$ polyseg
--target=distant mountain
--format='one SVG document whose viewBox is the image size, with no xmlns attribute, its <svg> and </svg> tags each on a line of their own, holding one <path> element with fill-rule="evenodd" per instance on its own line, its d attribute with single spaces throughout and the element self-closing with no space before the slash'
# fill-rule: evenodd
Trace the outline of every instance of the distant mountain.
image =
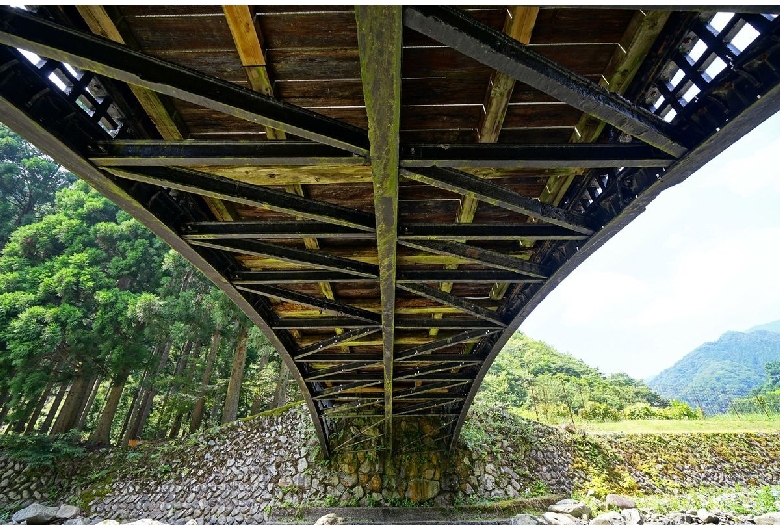
<svg viewBox="0 0 780 530">
<path fill-rule="evenodd" d="M 700 407 L 708 414 L 725 412 L 730 402 L 735 398 L 745 396 L 765 381 L 765 366 L 767 362 L 780 360 L 780 334 L 762 328 L 780 324 L 777 322 L 759 326 L 759 330 L 744 332 L 726 332 L 716 341 L 703 344 L 685 356 L 672 366 L 648 381 L 648 386 L 666 398 L 684 401 L 695 407 Z"/>
<path fill-rule="evenodd" d="M 754 331 L 758 331 L 762 330 L 776 333 L 780 333 L 780 320 L 772 322 L 755 326 L 747 330 L 747 334 Z"/>
</svg>

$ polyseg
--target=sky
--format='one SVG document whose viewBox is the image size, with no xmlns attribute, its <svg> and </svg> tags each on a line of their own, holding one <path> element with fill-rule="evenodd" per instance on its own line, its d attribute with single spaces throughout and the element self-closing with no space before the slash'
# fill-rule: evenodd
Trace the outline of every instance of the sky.
<svg viewBox="0 0 780 530">
<path fill-rule="evenodd" d="M 780 114 L 776 114 L 726 150 L 685 181 L 661 193 L 638 218 L 622 230 L 567 277 L 528 317 L 519 329 L 527 335 L 569 353 L 606 373 L 624 372 L 641 380 L 654 376 L 703 343 L 716 340 L 727 330 L 744 331 L 752 326 L 780 320 L 780 146 Z"/>
</svg>

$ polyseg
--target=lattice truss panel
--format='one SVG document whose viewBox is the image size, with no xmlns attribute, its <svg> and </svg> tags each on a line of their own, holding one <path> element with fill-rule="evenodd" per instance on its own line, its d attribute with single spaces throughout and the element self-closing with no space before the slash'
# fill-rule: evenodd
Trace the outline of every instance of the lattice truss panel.
<svg viewBox="0 0 780 530">
<path fill-rule="evenodd" d="M 639 9 L 378 7 L 116 6 L 48 7 L 31 10 L 0 8 L 0 101 L 2 120 L 146 224 L 221 287 L 269 337 L 297 379 L 326 453 L 338 433 L 341 446 L 372 443 L 392 450 L 394 423 L 424 416 L 439 423 L 426 434 L 437 442 L 453 444 L 481 381 L 499 350 L 532 309 L 578 264 L 635 217 L 660 191 L 681 181 L 778 109 L 778 20 L 764 8 L 745 8 L 743 13 L 644 11 Z M 342 421 L 365 417 L 365 428 L 343 437 Z"/>
</svg>

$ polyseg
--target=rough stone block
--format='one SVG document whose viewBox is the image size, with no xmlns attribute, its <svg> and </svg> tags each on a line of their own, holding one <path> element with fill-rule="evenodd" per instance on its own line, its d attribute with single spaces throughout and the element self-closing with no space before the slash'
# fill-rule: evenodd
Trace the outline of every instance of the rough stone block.
<svg viewBox="0 0 780 530">
<path fill-rule="evenodd" d="M 37 503 L 33 503 L 28 506 L 20 510 L 13 514 L 12 519 L 15 523 L 36 524 L 46 524 L 56 519 L 58 509 L 53 507 L 48 507 Z"/>
</svg>

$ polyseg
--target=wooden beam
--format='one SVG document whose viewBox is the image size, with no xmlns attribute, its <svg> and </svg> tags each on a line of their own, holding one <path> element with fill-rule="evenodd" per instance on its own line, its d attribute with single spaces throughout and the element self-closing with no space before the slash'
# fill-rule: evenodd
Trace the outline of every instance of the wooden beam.
<svg viewBox="0 0 780 530">
<path fill-rule="evenodd" d="M 382 313 L 384 382 L 385 395 L 384 420 L 385 445 L 392 454 L 393 412 L 392 395 L 393 375 L 396 257 L 398 212 L 399 144 L 401 95 L 401 62 L 403 23 L 401 6 L 356 6 L 355 11 L 358 30 L 358 42 L 364 98 L 368 117 L 376 222 Z"/>
<path fill-rule="evenodd" d="M 419 346 L 399 352 L 396 356 L 396 361 L 404 361 L 421 355 L 427 353 L 475 339 L 476 338 L 481 339 L 492 334 L 496 333 L 501 330 L 489 329 L 473 329 L 444 338 L 435 340 Z"/>
<path fill-rule="evenodd" d="M 90 161 L 100 166 L 180 166 L 190 167 L 206 165 L 211 166 L 307 166 L 330 165 L 345 166 L 364 165 L 368 163 L 364 157 L 356 156 L 345 150 L 313 142 L 291 141 L 279 142 L 275 141 L 259 142 L 185 140 L 181 141 L 157 140 L 134 140 L 121 139 L 98 142 L 89 146 L 87 153 Z"/>
<path fill-rule="evenodd" d="M 318 391 L 312 392 L 312 399 L 317 400 L 332 399 L 332 397 L 342 393 L 368 387 L 377 384 L 381 384 L 382 380 L 381 374 L 378 376 L 369 380 L 362 380 L 324 388 Z"/>
<path fill-rule="evenodd" d="M 127 84 L 130 89 L 159 132 L 164 141 L 176 141 L 188 137 L 189 133 L 186 125 L 169 98 L 142 87 L 132 84 Z M 136 50 L 139 48 L 130 30 L 125 27 L 121 30 L 114 20 L 120 20 L 120 16 L 115 6 L 84 5 L 76 7 L 93 33 L 120 44 L 124 44 Z M 236 218 L 235 210 L 229 205 L 216 198 L 206 197 L 204 199 L 217 219 L 230 221 Z"/>
<path fill-rule="evenodd" d="M 373 279 L 377 279 L 378 273 L 376 266 L 345 258 L 329 255 L 325 253 L 253 240 L 233 239 L 217 239 L 201 240 L 197 239 L 190 242 L 194 245 L 224 250 L 229 252 L 273 258 L 301 265 L 310 265 L 337 272 L 344 272 Z"/>
<path fill-rule="evenodd" d="M 477 131 L 477 139 L 478 143 L 492 144 L 497 142 L 516 80 L 500 71 L 493 71 L 484 103 L 484 112 Z M 522 6 L 512 6 L 505 21 L 504 33 L 522 44 L 529 44 L 539 9 L 538 7 Z"/>
<path fill-rule="evenodd" d="M 144 54 L 126 47 L 9 7 L 0 7 L 0 43 L 19 48 L 124 82 L 133 84 L 239 118 L 275 128 L 300 137 L 341 148 L 360 155 L 367 155 L 368 145 L 366 131 L 302 108 L 276 101 L 271 97 L 167 61 Z"/>
<path fill-rule="evenodd" d="M 411 369 L 407 371 L 396 374 L 396 381 L 445 381 L 449 382 L 454 381 L 471 381 L 474 376 L 470 373 L 451 373 L 452 367 L 446 367 L 444 368 L 433 368 L 426 370 Z"/>
<path fill-rule="evenodd" d="M 320 341 L 316 342 L 298 350 L 298 351 L 292 358 L 297 362 L 304 359 L 310 354 L 317 353 L 323 350 L 343 343 L 352 340 L 367 336 L 378 332 L 379 328 L 369 327 L 365 327 L 348 331 Z"/>
<path fill-rule="evenodd" d="M 429 402 L 413 405 L 405 406 L 398 411 L 398 415 L 411 415 L 439 407 L 442 407 L 464 401 L 466 397 L 452 397 L 448 400 L 440 402 L 429 403 Z M 429 414 L 425 414 L 425 416 L 429 416 Z"/>
<path fill-rule="evenodd" d="M 316 297 L 297 292 L 268 285 L 257 285 L 249 287 L 240 285 L 235 287 L 240 290 L 308 306 L 339 315 L 350 316 L 361 319 L 371 323 L 378 323 L 381 316 L 375 313 L 329 300 Z"/>
<path fill-rule="evenodd" d="M 402 316 L 396 315 L 396 329 L 427 329 L 431 328 L 446 329 L 490 329 L 502 330 L 504 326 L 481 319 L 463 318 L 442 318 L 434 319 L 416 318 L 411 318 L 407 316 Z"/>
<path fill-rule="evenodd" d="M 186 167 L 209 166 L 248 167 L 261 166 L 283 167 L 314 166 L 363 166 L 368 164 L 367 159 L 344 150 L 313 142 L 288 141 L 284 142 L 253 142 L 189 140 L 185 141 L 129 140 L 122 139 L 97 143 L 89 147 L 88 154 L 90 161 L 101 166 L 182 166 Z M 642 144 L 601 144 L 571 143 L 566 144 L 517 145 L 499 144 L 409 144 L 400 146 L 400 166 L 408 168 L 422 167 L 483 168 L 515 170 L 528 169 L 551 169 L 560 171 L 564 168 L 641 167 L 666 167 L 674 161 L 673 157 L 653 147 Z"/>
<path fill-rule="evenodd" d="M 394 396 L 396 399 L 411 398 L 419 399 L 419 398 L 432 392 L 437 393 L 433 395 L 441 395 L 441 391 L 466 384 L 468 382 L 438 382 L 425 385 L 417 386 L 407 389 L 397 391 Z"/>
<path fill-rule="evenodd" d="M 472 239 L 481 241 L 490 240 L 518 240 L 522 238 L 533 238 L 537 240 L 587 240 L 588 235 L 558 226 L 550 224 L 529 223 L 521 224 L 460 224 L 463 222 L 451 224 L 435 223 L 402 223 L 399 227 L 399 240 L 431 240 L 444 241 L 449 240 L 460 241 Z M 354 231 L 360 235 L 366 232 Z"/>
<path fill-rule="evenodd" d="M 144 110 L 152 121 L 164 140 L 180 140 L 188 135 L 186 127 L 180 117 L 174 118 L 170 103 L 161 99 L 159 95 L 150 90 L 133 84 L 129 84 L 130 89 L 136 97 Z M 137 49 L 127 32 L 121 32 L 104 6 L 96 5 L 76 5 L 78 11 L 93 33 L 117 43 L 125 44 Z"/>
<path fill-rule="evenodd" d="M 359 277 L 353 274 L 323 270 L 299 269 L 301 270 L 279 270 L 257 271 L 241 271 L 235 272 L 231 278 L 231 282 L 235 285 L 292 284 L 327 282 L 377 282 L 376 278 L 366 277 L 367 276 Z"/>
<path fill-rule="evenodd" d="M 397 283 L 446 282 L 451 283 L 456 281 L 462 283 L 493 283 L 497 282 L 520 283 L 543 283 L 545 279 L 505 270 L 458 270 L 446 269 L 444 270 L 399 270 L 397 277 Z"/>
<path fill-rule="evenodd" d="M 458 170 L 448 168 L 428 167 L 428 168 L 401 169 L 402 176 L 433 186 L 465 195 L 471 195 L 484 202 L 526 215 L 536 219 L 587 235 L 593 234 L 593 230 L 588 226 L 585 218 L 581 215 L 544 204 L 497 185 L 489 181 Z"/>
<path fill-rule="evenodd" d="M 549 277 L 549 271 L 534 263 L 497 252 L 466 244 L 454 242 L 433 241 L 401 240 L 402 245 L 425 251 L 459 257 L 484 265 L 543 279 Z"/>
<path fill-rule="evenodd" d="M 423 6 L 406 6 L 404 10 L 404 24 L 411 28 L 511 77 L 548 94 L 565 103 L 597 117 L 623 131 L 676 157 L 684 156 L 688 149 L 686 143 L 671 126 L 647 110 L 633 104 L 585 78 L 574 73 L 496 30 L 476 20 L 461 10 L 447 7 Z"/>
<path fill-rule="evenodd" d="M 505 325 L 503 318 L 497 313 L 465 299 L 453 295 L 423 284 L 399 283 L 398 287 L 413 293 L 457 309 L 461 311 L 497 324 Z"/>
<path fill-rule="evenodd" d="M 627 167 L 668 167 L 675 159 L 657 148 L 643 144 L 571 144 L 529 145 L 486 144 L 412 144 L 401 148 L 401 166 L 407 168 L 423 167 L 476 168 L 481 167 L 511 169 L 560 169 L 569 167 L 582 168 Z"/>
<path fill-rule="evenodd" d="M 670 11 L 658 10 L 637 10 L 621 40 L 620 45 L 611 58 L 598 84 L 616 94 L 622 95 L 634 78 L 648 52 L 663 29 L 670 15 Z M 597 140 L 606 126 L 605 122 L 587 113 L 583 113 L 570 140 L 573 144 L 589 144 Z M 541 202 L 558 205 L 573 180 L 573 175 L 551 176 L 540 197 Z"/>
<path fill-rule="evenodd" d="M 347 317 L 326 317 L 302 318 L 293 317 L 291 318 L 277 318 L 271 322 L 271 329 L 307 329 L 316 329 L 355 328 L 378 327 L 381 325 L 367 326 L 365 320 L 358 319 Z"/>
<path fill-rule="evenodd" d="M 344 239 L 374 239 L 374 235 L 366 231 L 344 226 L 328 223 L 305 221 L 276 221 L 272 222 L 262 221 L 236 221 L 234 222 L 205 222 L 189 223 L 184 226 L 182 232 L 182 237 L 189 240 L 212 239 L 264 239 L 318 238 L 322 237 Z M 540 229 L 531 229 L 533 234 L 542 234 L 545 229 L 539 225 L 528 225 Z"/>
<path fill-rule="evenodd" d="M 311 382 L 319 380 L 326 380 L 336 374 L 347 374 L 350 372 L 364 368 L 378 365 L 382 363 L 381 359 L 375 362 L 362 362 L 358 361 L 354 362 L 349 362 L 328 368 L 320 370 L 313 371 L 307 374 L 306 379 Z"/>
<path fill-rule="evenodd" d="M 262 33 L 253 19 L 248 5 L 222 5 L 223 11 L 235 43 L 238 54 L 252 90 L 274 97 L 273 84 L 269 76 L 263 50 L 263 38 Z M 286 134 L 282 131 L 266 126 L 266 134 L 269 139 L 276 140 L 286 139 Z"/>
<path fill-rule="evenodd" d="M 147 183 L 243 204 L 267 209 L 313 220 L 326 222 L 373 231 L 375 220 L 370 214 L 343 207 L 326 202 L 301 197 L 275 189 L 238 182 L 214 175 L 180 168 L 140 167 L 130 167 L 121 169 L 115 168 L 108 169 L 112 174 L 125 179 Z"/>
</svg>

